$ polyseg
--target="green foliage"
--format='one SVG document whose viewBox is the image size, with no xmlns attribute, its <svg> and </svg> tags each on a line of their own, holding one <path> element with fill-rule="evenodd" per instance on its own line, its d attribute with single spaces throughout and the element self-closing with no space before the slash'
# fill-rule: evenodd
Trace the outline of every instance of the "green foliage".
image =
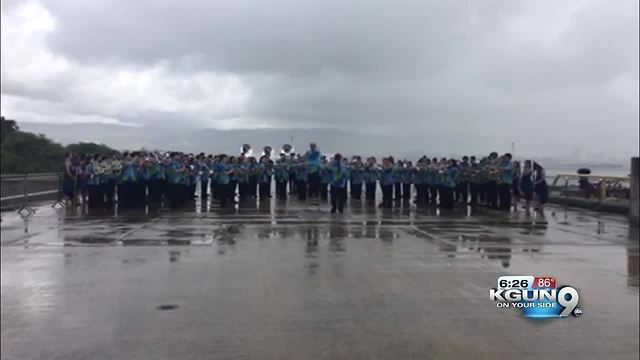
<svg viewBox="0 0 640 360">
<path fill-rule="evenodd" d="M 6 119 L 1 116 L 0 159 L 0 169 L 3 174 L 18 173 L 53 172 L 62 171 L 65 152 L 72 152 L 80 154 L 86 153 L 111 155 L 118 152 L 102 144 L 86 143 L 70 144 L 66 148 L 59 144 L 54 142 L 47 138 L 42 134 L 38 135 L 31 133 L 20 131 L 15 121 Z"/>
<path fill-rule="evenodd" d="M 118 151 L 111 148 L 106 145 L 102 144 L 89 143 L 82 142 L 70 144 L 66 146 L 66 151 L 71 153 L 82 154 L 97 154 L 111 156 L 119 153 Z"/>
</svg>

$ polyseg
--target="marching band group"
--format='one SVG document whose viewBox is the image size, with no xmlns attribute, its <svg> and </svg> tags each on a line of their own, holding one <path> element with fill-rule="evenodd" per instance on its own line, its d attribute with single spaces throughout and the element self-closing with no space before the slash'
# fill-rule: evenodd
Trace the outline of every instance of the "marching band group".
<svg viewBox="0 0 640 360">
<path fill-rule="evenodd" d="M 513 207 L 517 210 L 519 200 L 524 199 L 527 213 L 533 200 L 540 211 L 547 199 L 548 193 L 544 170 L 538 163 L 526 160 L 522 166 L 507 153 L 501 156 L 494 152 L 480 159 L 465 156 L 460 160 L 422 157 L 414 165 L 411 161 L 401 160 L 395 161 L 392 156 L 383 158 L 380 164 L 374 156 L 364 160 L 359 156 L 353 156 L 350 160 L 338 154 L 329 159 L 321 154 L 314 142 L 305 154 L 294 154 L 288 144 L 284 146 L 279 157 L 273 161 L 271 147 L 265 147 L 263 155 L 258 159 L 250 155 L 250 146 L 244 145 L 240 156 L 148 152 L 127 152 L 112 157 L 68 154 L 65 159 L 63 192 L 72 202 L 85 201 L 90 209 L 112 206 L 117 199 L 119 209 L 123 209 L 165 204 L 171 207 L 178 207 L 200 195 L 203 200 L 210 196 L 224 207 L 239 201 L 254 199 L 266 200 L 271 197 L 272 182 L 275 182 L 275 197 L 285 199 L 292 194 L 303 200 L 310 198 L 331 199 L 331 213 L 342 212 L 349 192 L 351 199 L 361 199 L 363 195 L 367 202 L 374 203 L 378 184 L 382 194 L 381 207 L 390 208 L 404 199 L 406 205 L 415 194 L 414 201 L 417 206 L 437 206 L 443 209 L 453 209 L 456 204 L 479 205 L 509 211 Z"/>
</svg>

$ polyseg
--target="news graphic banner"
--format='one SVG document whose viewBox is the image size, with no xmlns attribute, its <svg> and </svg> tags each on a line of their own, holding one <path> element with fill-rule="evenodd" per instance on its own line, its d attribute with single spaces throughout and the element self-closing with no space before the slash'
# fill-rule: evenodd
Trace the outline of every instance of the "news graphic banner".
<svg viewBox="0 0 640 360">
<path fill-rule="evenodd" d="M 579 305 L 579 295 L 577 290 L 570 286 L 557 286 L 557 279 L 553 276 L 500 276 L 497 281 L 497 287 L 490 290 L 490 300 L 495 301 L 498 308 L 513 308 L 522 309 L 524 316 L 530 318 L 562 318 L 570 316 L 579 317 L 584 312 Z"/>
</svg>

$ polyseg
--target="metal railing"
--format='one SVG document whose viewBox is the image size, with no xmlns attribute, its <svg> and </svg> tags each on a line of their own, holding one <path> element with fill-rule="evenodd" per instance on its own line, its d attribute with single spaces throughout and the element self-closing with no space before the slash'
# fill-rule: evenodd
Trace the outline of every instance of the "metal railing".
<svg viewBox="0 0 640 360">
<path fill-rule="evenodd" d="M 40 202 L 46 200 L 55 200 L 52 206 L 63 205 L 62 200 L 62 173 L 33 173 L 31 174 L 9 174 L 0 176 L 0 186 L 1 190 L 0 205 L 2 211 L 14 209 L 18 209 L 21 214 L 26 215 L 35 213 L 31 206 L 35 201 Z"/>
<path fill-rule="evenodd" d="M 609 200 L 628 200 L 630 196 L 630 177 L 595 175 L 568 174 L 557 174 L 551 184 L 550 191 L 558 193 L 565 197 L 576 197 L 586 199 L 595 199 L 600 203 Z"/>
</svg>

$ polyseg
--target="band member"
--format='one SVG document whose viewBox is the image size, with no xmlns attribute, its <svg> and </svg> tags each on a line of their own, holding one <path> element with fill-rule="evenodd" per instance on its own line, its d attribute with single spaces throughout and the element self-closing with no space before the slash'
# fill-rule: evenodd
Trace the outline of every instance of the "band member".
<svg viewBox="0 0 640 360">
<path fill-rule="evenodd" d="M 497 152 L 492 152 L 489 157 L 487 165 L 489 173 L 489 178 L 486 184 L 487 202 L 491 208 L 498 208 L 498 181 L 500 178 L 500 172 L 498 168 L 500 161 Z"/>
<path fill-rule="evenodd" d="M 395 168 L 392 162 L 392 158 L 383 158 L 382 168 L 379 174 L 379 180 L 382 193 L 382 203 L 378 206 L 386 208 L 391 208 L 392 204 L 393 188 L 397 181 L 397 173 Z"/>
<path fill-rule="evenodd" d="M 353 156 L 352 161 L 349 173 L 350 181 L 351 199 L 361 199 L 362 189 L 362 185 L 364 181 L 364 170 L 361 158 L 358 156 Z"/>
<path fill-rule="evenodd" d="M 395 168 L 395 172 L 397 177 L 397 181 L 394 184 L 394 200 L 396 201 L 396 205 L 399 205 L 400 201 L 402 197 L 402 185 L 401 178 L 403 170 L 403 162 L 400 160 L 397 161 L 397 165 L 394 161 L 393 157 L 389 157 L 390 161 L 391 161 Z"/>
<path fill-rule="evenodd" d="M 118 180 L 118 207 L 121 209 L 126 209 L 132 207 L 132 200 L 134 189 L 134 184 L 137 179 L 137 171 L 133 163 L 133 157 L 127 152 L 123 153 L 122 170 L 121 174 Z"/>
<path fill-rule="evenodd" d="M 238 188 L 239 200 L 241 201 L 245 200 L 249 198 L 248 183 L 249 185 L 249 159 L 245 157 L 239 157 L 236 172 L 236 177 L 238 184 Z"/>
<path fill-rule="evenodd" d="M 275 165 L 274 174 L 275 181 L 276 185 L 276 197 L 283 200 L 287 198 L 287 183 L 289 175 L 288 164 L 288 160 L 286 154 L 282 153 L 279 158 Z"/>
<path fill-rule="evenodd" d="M 330 167 L 331 175 L 331 191 L 331 213 L 336 213 L 336 209 L 341 214 L 343 213 L 345 200 L 347 195 L 346 193 L 347 183 L 349 176 L 347 168 L 343 162 L 341 154 L 339 153 L 335 155 Z"/>
<path fill-rule="evenodd" d="M 204 153 L 199 153 L 198 160 L 196 165 L 198 169 L 198 179 L 200 183 L 200 195 L 202 200 L 206 200 L 208 196 L 208 191 L 209 177 L 210 169 L 206 159 Z"/>
<path fill-rule="evenodd" d="M 431 160 L 425 155 L 422 166 L 421 173 L 422 180 L 424 184 L 424 204 L 430 204 L 431 192 Z"/>
<path fill-rule="evenodd" d="M 309 151 L 305 154 L 306 162 L 307 177 L 308 187 L 308 196 L 314 198 L 319 196 L 320 176 L 320 171 L 322 163 L 321 154 L 317 147 L 316 143 L 310 143 L 309 147 Z"/>
<path fill-rule="evenodd" d="M 239 167 L 238 162 L 238 158 L 234 156 L 229 156 L 229 166 L 232 171 L 230 175 L 229 190 L 229 201 L 235 202 L 236 193 L 238 186 L 238 173 Z"/>
<path fill-rule="evenodd" d="M 255 157 L 249 157 L 249 162 L 247 168 L 249 179 L 248 185 L 247 189 L 249 198 L 254 199 L 256 198 L 258 183 L 258 163 Z"/>
<path fill-rule="evenodd" d="M 375 157 L 369 157 L 365 166 L 364 171 L 364 177 L 366 192 L 366 200 L 370 202 L 375 202 L 376 184 L 379 174 L 378 175 L 379 170 L 377 166 Z"/>
<path fill-rule="evenodd" d="M 218 174 L 216 176 L 219 194 L 220 207 L 225 208 L 231 199 L 230 182 L 230 177 L 233 173 L 233 169 L 229 165 L 229 159 L 227 155 L 223 154 L 219 156 L 219 160 L 216 166 L 215 172 Z"/>
<path fill-rule="evenodd" d="M 448 209 L 450 210 L 454 208 L 454 196 L 456 184 L 457 176 L 457 167 L 453 160 L 449 160 L 443 159 L 439 172 L 440 176 L 440 186 L 439 190 L 440 200 L 439 206 L 443 209 Z"/>
<path fill-rule="evenodd" d="M 273 174 L 273 162 L 267 157 L 263 156 L 258 167 L 258 171 L 259 195 L 260 200 L 264 200 L 270 198 L 271 179 Z"/>
<path fill-rule="evenodd" d="M 519 161 L 513 161 L 513 171 L 512 194 L 512 203 L 515 211 L 519 210 L 518 209 L 518 204 L 521 198 L 521 191 L 520 187 L 521 181 L 521 169 Z"/>
<path fill-rule="evenodd" d="M 438 190 L 440 185 L 439 182 L 440 178 L 439 171 L 438 158 L 434 158 L 431 160 L 431 164 L 429 168 L 429 173 L 428 177 L 430 186 L 430 205 L 438 205 Z"/>
<path fill-rule="evenodd" d="M 499 168 L 501 176 L 498 182 L 499 204 L 501 210 L 505 211 L 509 211 L 511 207 L 511 193 L 513 182 L 513 166 L 511 162 L 512 156 L 508 153 L 502 156 L 502 160 L 500 163 Z"/>
<path fill-rule="evenodd" d="M 402 199 L 411 199 L 411 189 L 415 174 L 415 170 L 411 161 L 406 161 L 406 159 L 403 163 L 404 165 L 400 174 L 402 183 Z"/>
<path fill-rule="evenodd" d="M 157 205 L 161 204 L 162 200 L 163 193 L 166 186 L 166 163 L 168 163 L 165 156 L 165 158 L 161 160 L 157 158 L 153 158 L 147 169 L 149 180 L 148 192 L 150 204 Z"/>
<path fill-rule="evenodd" d="M 469 189 L 469 173 L 470 169 L 469 158 L 468 156 L 463 156 L 462 161 L 459 165 L 459 176 L 458 183 L 455 190 L 456 194 L 456 201 L 466 205 L 468 203 Z"/>
<path fill-rule="evenodd" d="M 426 204 L 428 197 L 426 194 L 425 189 L 426 187 L 424 173 L 425 168 L 424 168 L 426 157 L 422 157 L 417 161 L 416 166 L 412 180 L 416 191 L 415 205 L 422 205 Z"/>
<path fill-rule="evenodd" d="M 288 160 L 289 176 L 289 193 L 292 194 L 297 193 L 296 184 L 297 184 L 296 171 L 296 166 L 297 162 L 295 153 L 291 153 L 289 156 Z"/>
<path fill-rule="evenodd" d="M 104 170 L 102 179 L 103 191 L 105 198 L 105 205 L 110 208 L 114 205 L 115 201 L 116 189 L 117 181 L 120 175 L 121 171 L 122 164 L 117 155 L 115 155 L 110 159 L 108 160 L 104 157 L 105 163 Z"/>
<path fill-rule="evenodd" d="M 295 167 L 296 183 L 295 187 L 298 193 L 299 200 L 306 200 L 307 196 L 307 180 L 308 180 L 307 176 L 308 174 L 306 170 L 306 162 L 302 156 L 299 156 L 296 161 Z"/>
<path fill-rule="evenodd" d="M 480 177 L 480 164 L 476 160 L 476 156 L 471 156 L 470 159 L 469 166 L 467 170 L 467 182 L 469 183 L 470 199 L 469 201 L 471 205 L 477 205 L 479 201 L 479 197 L 480 185 L 479 181 Z"/>
<path fill-rule="evenodd" d="M 85 168 L 85 173 L 87 177 L 88 204 L 88 208 L 91 209 L 104 208 L 104 196 L 101 185 L 102 169 L 100 162 L 100 155 L 95 155 L 87 164 Z"/>
<path fill-rule="evenodd" d="M 330 164 L 325 155 L 322 158 L 322 166 L 320 176 L 321 174 L 320 183 L 320 189 L 319 189 L 321 200 L 328 200 L 328 187 L 331 182 L 331 173 Z"/>
</svg>

